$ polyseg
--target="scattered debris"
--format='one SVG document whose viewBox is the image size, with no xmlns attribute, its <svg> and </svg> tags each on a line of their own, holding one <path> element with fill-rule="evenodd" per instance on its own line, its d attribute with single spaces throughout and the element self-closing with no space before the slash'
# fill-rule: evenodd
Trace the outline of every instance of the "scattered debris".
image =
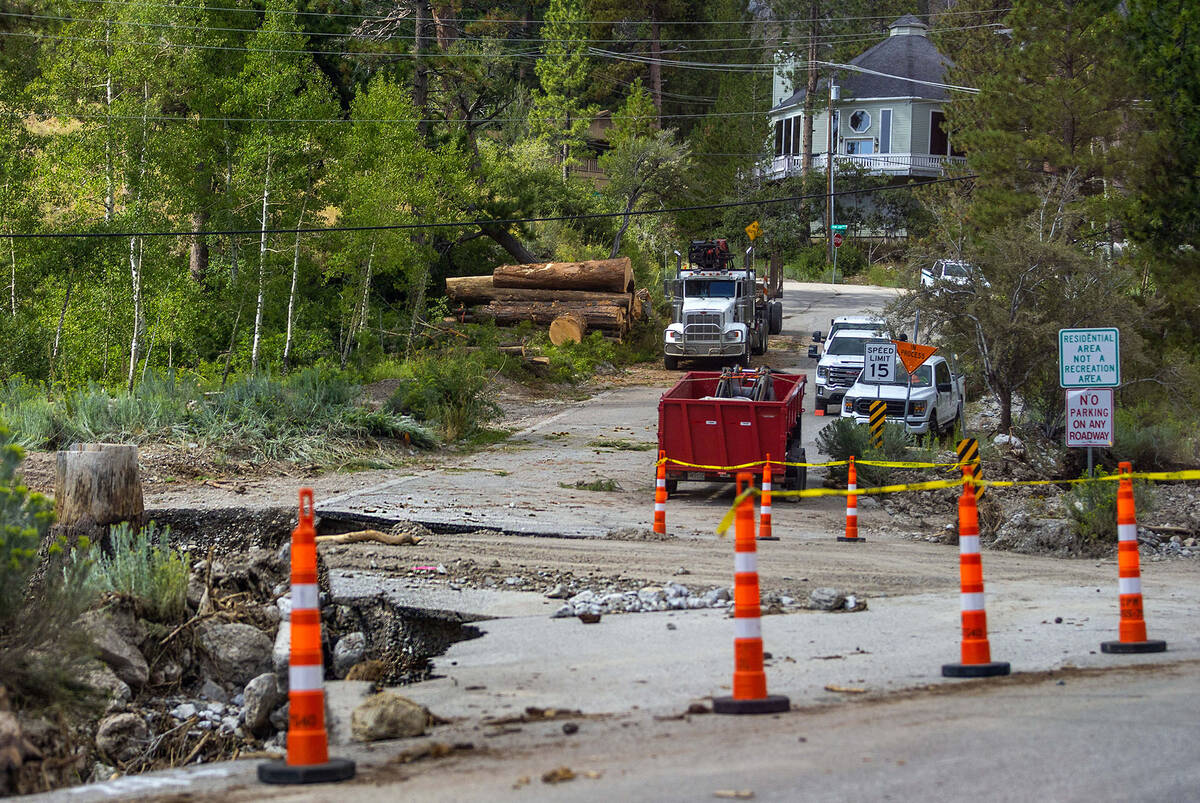
<svg viewBox="0 0 1200 803">
<path fill-rule="evenodd" d="M 728 799 L 751 799 L 755 797 L 754 791 L 748 789 L 740 790 L 721 789 L 714 791 L 713 796 L 717 798 Z"/>
<path fill-rule="evenodd" d="M 561 766 L 543 774 L 542 779 L 543 783 L 552 784 L 574 780 L 577 775 L 569 767 Z"/>
<path fill-rule="evenodd" d="M 823 687 L 827 691 L 838 693 L 857 694 L 863 694 L 868 692 L 868 689 L 864 687 L 855 687 L 843 686 L 835 684 L 829 684 Z"/>
</svg>

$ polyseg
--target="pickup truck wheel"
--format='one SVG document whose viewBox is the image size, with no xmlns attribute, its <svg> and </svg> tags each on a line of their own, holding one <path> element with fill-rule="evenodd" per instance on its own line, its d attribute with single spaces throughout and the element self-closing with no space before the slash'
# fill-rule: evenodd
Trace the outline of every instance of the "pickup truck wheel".
<svg viewBox="0 0 1200 803">
<path fill-rule="evenodd" d="M 768 305 L 768 327 L 770 334 L 780 334 L 782 331 L 782 301 L 771 301 Z"/>
<path fill-rule="evenodd" d="M 679 363 L 679 357 L 672 355 L 664 355 L 664 365 L 667 370 L 677 370 Z"/>
<path fill-rule="evenodd" d="M 931 442 L 938 440 L 941 436 L 941 431 L 938 425 L 937 411 L 934 409 L 930 411 L 928 432 Z"/>
<path fill-rule="evenodd" d="M 785 490 L 805 490 L 807 481 L 807 467 L 788 465 L 785 470 Z M 805 448 L 789 451 L 786 462 L 800 463 L 807 462 Z"/>
<path fill-rule="evenodd" d="M 674 479 L 667 479 L 665 482 L 665 487 L 669 497 L 676 494 L 678 489 L 678 480 Z"/>
</svg>

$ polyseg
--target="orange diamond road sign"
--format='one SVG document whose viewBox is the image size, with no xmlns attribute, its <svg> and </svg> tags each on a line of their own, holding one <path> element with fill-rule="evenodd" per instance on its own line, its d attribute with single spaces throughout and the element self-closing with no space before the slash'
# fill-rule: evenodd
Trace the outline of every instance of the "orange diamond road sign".
<svg viewBox="0 0 1200 803">
<path fill-rule="evenodd" d="M 913 343 L 905 341 L 894 341 L 898 356 L 910 375 L 930 357 L 936 352 L 937 347 Z"/>
<path fill-rule="evenodd" d="M 762 234 L 762 230 L 758 221 L 757 220 L 752 222 L 744 228 L 750 240 L 753 241 Z"/>
</svg>

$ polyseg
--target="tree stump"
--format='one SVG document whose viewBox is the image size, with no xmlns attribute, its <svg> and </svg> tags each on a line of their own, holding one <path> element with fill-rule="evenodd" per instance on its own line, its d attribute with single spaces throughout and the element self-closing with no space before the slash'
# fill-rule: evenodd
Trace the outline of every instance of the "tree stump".
<svg viewBox="0 0 1200 803">
<path fill-rule="evenodd" d="M 55 492 L 55 524 L 51 532 L 52 536 L 66 535 L 69 543 L 74 544 L 82 535 L 106 545 L 109 526 L 126 521 L 136 528 L 144 525 L 144 498 L 138 463 L 138 448 L 132 444 L 77 444 L 57 453 Z"/>
<path fill-rule="evenodd" d="M 586 324 L 583 318 L 576 313 L 568 312 L 557 317 L 549 324 L 549 337 L 554 346 L 560 346 L 566 343 L 580 343 L 586 333 Z"/>
</svg>

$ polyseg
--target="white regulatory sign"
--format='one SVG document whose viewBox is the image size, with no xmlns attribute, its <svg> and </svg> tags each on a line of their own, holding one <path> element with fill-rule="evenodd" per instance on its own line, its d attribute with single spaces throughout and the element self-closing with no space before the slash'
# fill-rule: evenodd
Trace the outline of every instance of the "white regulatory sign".
<svg viewBox="0 0 1200 803">
<path fill-rule="evenodd" d="M 1066 447 L 1111 447 L 1113 443 L 1113 392 L 1111 388 L 1097 388 L 1088 390 L 1067 389 L 1066 394 Z"/>
<path fill-rule="evenodd" d="M 896 345 L 890 340 L 871 340 L 866 343 L 864 352 L 865 360 L 864 371 L 861 378 L 863 382 L 879 384 L 896 382 L 896 364 L 897 352 Z"/>
<path fill-rule="evenodd" d="M 1093 329 L 1059 329 L 1059 342 L 1060 387 L 1066 388 L 1085 387 L 1115 387 L 1120 385 L 1119 330 L 1115 328 L 1097 328 Z"/>
</svg>

